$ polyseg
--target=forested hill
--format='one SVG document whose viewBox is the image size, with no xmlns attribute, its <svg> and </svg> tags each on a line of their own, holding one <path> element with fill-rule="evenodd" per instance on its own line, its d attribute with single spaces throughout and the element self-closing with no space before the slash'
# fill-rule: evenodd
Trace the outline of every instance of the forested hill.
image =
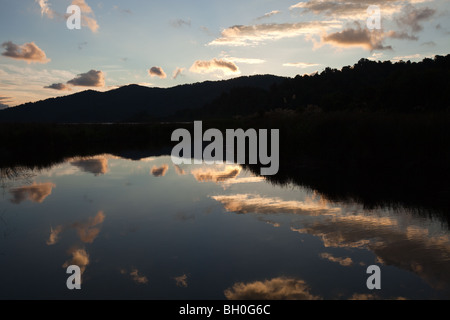
<svg viewBox="0 0 450 320">
<path fill-rule="evenodd" d="M 352 66 L 346 66 L 340 70 L 327 68 L 323 72 L 286 79 L 282 83 L 273 85 L 268 91 L 255 88 L 236 88 L 218 98 L 200 110 L 187 110 L 178 113 L 180 118 L 196 118 L 219 117 L 241 115 L 248 115 L 276 109 L 292 109 L 298 111 L 358 111 L 421 112 L 450 111 L 450 55 L 445 56 L 437 56 L 433 59 L 427 58 L 420 62 L 401 61 L 396 63 L 389 61 L 379 62 L 363 59 Z"/>
<path fill-rule="evenodd" d="M 319 73 L 288 78 L 266 75 L 242 77 L 224 81 L 210 81 L 164 89 L 130 85 L 106 92 L 87 91 L 63 97 L 49 99 L 0 111 L 0 122 L 45 122 L 74 123 L 133 122 L 195 120 L 263 114 L 267 111 L 278 109 L 291 109 L 299 112 L 308 111 L 353 111 L 424 112 L 450 111 L 450 55 L 428 58 L 416 63 L 410 61 L 393 63 L 389 61 L 379 62 L 363 59 L 353 66 L 346 66 L 340 70 L 328 68 Z"/>
<path fill-rule="evenodd" d="M 28 103 L 0 111 L 0 122 L 11 122 L 15 123 L 22 122 L 51 123 L 92 123 L 119 122 L 158 121 L 172 115 L 178 110 L 187 108 L 198 109 L 212 101 L 223 93 L 228 92 L 233 88 L 240 87 L 250 87 L 268 90 L 271 85 L 282 82 L 285 78 L 269 75 L 257 75 L 250 77 L 242 77 L 220 81 L 208 81 L 200 83 L 182 85 L 170 88 L 152 88 L 135 85 L 130 85 L 105 92 L 101 92 L 90 90 L 62 97 L 53 98 L 33 103 Z"/>
</svg>

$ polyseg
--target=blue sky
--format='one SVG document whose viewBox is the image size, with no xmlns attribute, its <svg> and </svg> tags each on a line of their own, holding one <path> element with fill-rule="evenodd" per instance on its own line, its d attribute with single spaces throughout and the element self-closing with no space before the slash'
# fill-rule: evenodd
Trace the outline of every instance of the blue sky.
<svg viewBox="0 0 450 320">
<path fill-rule="evenodd" d="M 75 93 L 87 89 L 104 91 L 132 83 L 150 86 L 167 87 L 200 81 L 226 79 L 243 75 L 266 74 L 290 76 L 321 71 L 326 67 L 339 68 L 356 63 L 361 58 L 396 61 L 400 59 L 416 61 L 439 54 L 444 55 L 450 53 L 450 1 L 446 0 L 300 0 L 221 1 L 209 0 L 184 1 L 174 0 L 163 1 L 47 0 L 0 0 L 0 107 L 13 106 L 26 102 Z M 82 30 L 69 30 L 66 25 L 65 9 L 73 3 L 82 7 Z M 381 30 L 368 30 L 366 22 L 368 5 L 378 5 L 381 11 Z"/>
</svg>

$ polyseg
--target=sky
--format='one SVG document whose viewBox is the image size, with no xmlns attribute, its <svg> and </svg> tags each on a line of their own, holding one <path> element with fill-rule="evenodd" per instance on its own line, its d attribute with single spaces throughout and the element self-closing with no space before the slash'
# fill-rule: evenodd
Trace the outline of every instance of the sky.
<svg viewBox="0 0 450 320">
<path fill-rule="evenodd" d="M 337 68 L 354 64 L 362 58 L 384 61 L 412 60 L 419 61 L 426 57 L 450 54 L 450 1 L 446 0 L 254 0 L 247 1 L 185 0 L 126 0 L 0 0 L 0 109 L 16 106 L 23 103 L 71 94 L 89 89 L 105 91 L 131 84 L 166 88 L 183 84 L 261 74 L 271 74 L 291 77 L 323 71 L 326 67 Z M 67 7 L 77 5 L 81 11 L 81 29 L 68 29 L 67 20 L 74 21 L 72 13 L 67 14 Z M 377 6 L 378 10 L 368 10 L 370 6 Z"/>
</svg>

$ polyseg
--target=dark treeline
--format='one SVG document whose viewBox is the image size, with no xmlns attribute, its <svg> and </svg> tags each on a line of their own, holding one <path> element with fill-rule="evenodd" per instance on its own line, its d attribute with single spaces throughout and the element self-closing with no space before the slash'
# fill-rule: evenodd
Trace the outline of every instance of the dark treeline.
<svg viewBox="0 0 450 320">
<path fill-rule="evenodd" d="M 186 126 L 182 124 L 167 124 L 163 125 L 141 124 L 132 125 L 120 124 L 110 125 L 88 124 L 73 125 L 67 124 L 1 124 L 0 129 L 0 168 L 26 167 L 30 169 L 43 169 L 64 161 L 64 159 L 79 156 L 92 156 L 107 153 L 135 160 L 151 156 L 156 156 L 164 154 L 170 154 L 171 146 L 171 135 L 174 130 Z"/>
<path fill-rule="evenodd" d="M 356 65 L 344 67 L 340 70 L 327 68 L 321 74 L 298 76 L 294 78 L 289 78 L 280 83 L 275 83 L 267 90 L 263 88 L 247 87 L 233 88 L 202 108 L 179 111 L 175 118 L 182 119 L 207 118 L 218 118 L 259 114 L 278 108 L 295 110 L 299 112 L 310 111 L 347 111 L 420 112 L 450 111 L 450 55 L 445 56 L 437 56 L 433 59 L 427 58 L 420 62 L 401 61 L 396 63 L 389 61 L 377 62 L 362 58 Z"/>
</svg>

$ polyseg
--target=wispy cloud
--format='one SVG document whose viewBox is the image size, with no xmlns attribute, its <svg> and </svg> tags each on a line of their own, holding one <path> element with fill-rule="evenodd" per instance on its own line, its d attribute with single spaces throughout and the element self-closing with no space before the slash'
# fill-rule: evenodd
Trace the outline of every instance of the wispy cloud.
<svg viewBox="0 0 450 320">
<path fill-rule="evenodd" d="M 240 282 L 235 284 L 224 292 L 225 296 L 228 300 L 321 300 L 320 296 L 313 295 L 309 286 L 301 279 L 279 277 L 268 280 L 245 283 Z"/>
<path fill-rule="evenodd" d="M 242 169 L 238 166 L 228 166 L 221 170 L 216 170 L 211 168 L 205 169 L 196 169 L 191 171 L 191 173 L 198 182 L 206 182 L 223 183 L 229 180 L 235 179 L 240 173 Z"/>
<path fill-rule="evenodd" d="M 99 27 L 98 23 L 93 10 L 87 3 L 85 0 L 73 0 L 71 4 L 79 6 L 82 14 L 81 18 L 81 22 L 82 26 L 89 28 L 92 32 L 96 33 L 98 31 Z M 67 13 L 60 13 L 53 10 L 49 1 L 47 0 L 34 0 L 38 4 L 41 10 L 41 15 L 46 17 L 50 19 L 59 18 L 59 19 L 67 17 Z"/>
<path fill-rule="evenodd" d="M 302 62 L 298 62 L 294 63 L 284 63 L 283 66 L 288 67 L 295 67 L 304 69 L 307 68 L 311 67 L 320 66 L 321 64 L 308 63 Z"/>
<path fill-rule="evenodd" d="M 184 26 L 190 27 L 191 25 L 191 20 L 189 19 L 186 20 L 182 19 L 175 19 L 177 20 L 172 20 L 170 23 L 173 27 L 178 28 L 180 28 Z"/>
<path fill-rule="evenodd" d="M 55 228 L 51 228 L 51 230 L 49 238 L 46 242 L 46 244 L 50 246 L 55 244 L 59 241 L 59 237 L 60 233 L 64 230 L 64 227 L 62 226 L 58 226 Z"/>
<path fill-rule="evenodd" d="M 401 27 L 404 27 L 409 29 L 414 33 L 422 31 L 423 27 L 421 23 L 427 21 L 431 20 L 434 15 L 436 14 L 436 10 L 427 7 L 421 8 L 417 8 L 411 5 L 407 5 L 403 8 L 402 12 L 396 19 L 397 24 Z"/>
<path fill-rule="evenodd" d="M 342 266 L 351 266 L 353 265 L 353 261 L 352 259 L 348 257 L 344 258 L 340 257 L 334 257 L 332 254 L 328 253 L 323 253 L 319 255 L 322 259 L 325 259 L 331 262 L 334 262 L 339 264 Z"/>
<path fill-rule="evenodd" d="M 137 269 L 136 268 L 132 268 L 129 272 L 125 269 L 121 269 L 120 272 L 121 274 L 130 276 L 133 282 L 143 285 L 148 283 L 148 278 L 144 275 Z"/>
<path fill-rule="evenodd" d="M 52 89 L 61 91 L 65 91 L 65 90 L 69 91 L 71 90 L 70 86 L 65 85 L 67 84 L 60 83 L 56 83 L 48 86 L 43 87 L 47 89 Z"/>
<path fill-rule="evenodd" d="M 371 51 L 376 50 L 392 50 L 392 46 L 385 46 L 383 43 L 387 35 L 383 31 L 379 30 L 372 31 L 366 28 L 362 28 L 358 23 L 355 23 L 355 28 L 350 27 L 338 32 L 328 34 L 322 37 L 322 41 L 338 47 L 360 47 Z"/>
<path fill-rule="evenodd" d="M 391 59 L 394 62 L 402 61 L 406 61 L 410 60 L 419 59 L 423 58 L 421 54 L 412 54 L 414 55 L 397 56 Z"/>
<path fill-rule="evenodd" d="M 114 4 L 113 9 L 127 15 L 133 14 L 133 12 L 129 9 L 123 9 L 116 5 L 115 6 Z"/>
<path fill-rule="evenodd" d="M 390 16 L 401 11 L 403 4 L 408 2 L 408 0 L 404 1 L 378 0 L 348 0 L 344 1 L 336 0 L 309 0 L 307 1 L 303 1 L 291 6 L 289 10 L 301 10 L 302 13 L 314 13 L 312 14 L 342 19 L 355 20 L 359 20 L 367 17 L 367 10 L 370 5 L 378 5 L 382 11 L 384 16 Z"/>
<path fill-rule="evenodd" d="M 262 64 L 266 63 L 266 61 L 262 59 L 252 58 L 246 58 L 232 57 L 225 55 L 223 57 L 224 60 L 229 61 L 234 63 L 245 64 L 255 65 L 258 64 Z"/>
<path fill-rule="evenodd" d="M 184 74 L 183 73 L 185 70 L 185 68 L 183 68 L 177 67 L 174 71 L 172 77 L 173 79 L 177 79 L 179 75 L 180 76 Z"/>
<path fill-rule="evenodd" d="M 76 5 L 80 7 L 82 14 L 83 12 L 81 19 L 82 26 L 88 27 L 91 31 L 95 33 L 98 31 L 99 27 L 98 23 L 95 16 L 94 12 L 90 6 L 89 6 L 85 0 L 73 0 L 71 5 Z"/>
<path fill-rule="evenodd" d="M 255 19 L 257 20 L 261 20 L 266 19 L 279 14 L 282 12 L 278 10 L 274 10 L 274 11 L 269 12 L 265 14 L 264 15 L 257 18 Z"/>
<path fill-rule="evenodd" d="M 174 280 L 176 281 L 176 285 L 179 287 L 183 287 L 186 288 L 188 287 L 187 278 L 188 278 L 186 274 L 184 274 L 178 277 L 175 277 Z"/>
<path fill-rule="evenodd" d="M 49 5 L 48 0 L 35 0 L 35 2 L 39 4 L 41 11 L 41 15 L 44 16 L 44 15 L 51 19 L 52 19 L 55 17 L 55 13 L 50 7 L 50 3 Z"/>
<path fill-rule="evenodd" d="M 330 214 L 335 214 L 340 212 L 340 208 L 334 208 L 324 201 L 314 201 L 310 199 L 303 201 L 288 201 L 275 197 L 271 198 L 248 194 L 236 194 L 234 195 L 224 195 L 212 196 L 211 198 L 221 203 L 224 207 L 226 211 L 241 214 L 253 213 L 266 214 L 273 214 L 282 213 L 307 215 L 312 216 Z"/>
<path fill-rule="evenodd" d="M 6 97 L 4 97 L 0 96 L 0 110 L 8 108 L 10 106 L 6 103 L 9 103 L 11 99 L 12 98 Z"/>
<path fill-rule="evenodd" d="M 263 42 L 295 37 L 302 36 L 310 36 L 316 34 L 320 34 L 330 29 L 341 27 L 341 23 L 334 21 L 315 21 L 311 22 L 291 23 L 277 24 L 273 23 L 269 24 L 246 25 L 239 25 L 228 28 L 222 31 L 221 36 L 208 44 L 212 46 L 242 46 L 257 45 Z"/>
<path fill-rule="evenodd" d="M 195 61 L 193 65 L 191 66 L 190 71 L 194 73 L 210 73 L 220 71 L 227 75 L 230 74 L 236 74 L 240 73 L 239 67 L 233 62 L 215 58 L 211 60 L 199 60 Z"/>
</svg>

